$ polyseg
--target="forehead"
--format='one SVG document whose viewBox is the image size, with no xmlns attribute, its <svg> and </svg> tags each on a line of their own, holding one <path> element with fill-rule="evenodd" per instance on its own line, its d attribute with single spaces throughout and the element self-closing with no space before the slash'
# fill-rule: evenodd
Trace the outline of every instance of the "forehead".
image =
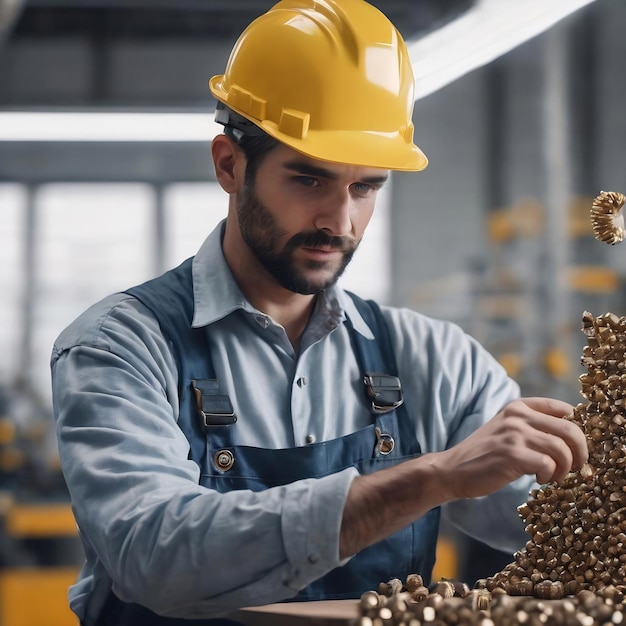
<svg viewBox="0 0 626 626">
<path fill-rule="evenodd" d="M 384 169 L 319 160 L 300 153 L 280 143 L 276 148 L 267 155 L 266 161 L 269 166 L 275 169 L 307 175 L 335 180 L 349 180 L 385 182 L 388 177 L 388 171 Z"/>
</svg>

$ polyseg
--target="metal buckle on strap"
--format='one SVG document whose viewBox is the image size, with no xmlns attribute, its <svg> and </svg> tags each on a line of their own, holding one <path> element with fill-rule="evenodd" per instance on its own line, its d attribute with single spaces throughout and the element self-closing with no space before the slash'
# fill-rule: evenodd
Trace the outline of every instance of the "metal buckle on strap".
<svg viewBox="0 0 626 626">
<path fill-rule="evenodd" d="M 388 433 L 384 433 L 377 427 L 375 427 L 376 443 L 376 451 L 377 455 L 381 455 L 386 456 L 390 454 L 393 450 L 395 446 L 395 441 L 392 435 Z"/>
<path fill-rule="evenodd" d="M 402 405 L 404 401 L 400 379 L 397 377 L 380 373 L 365 373 L 364 380 L 371 403 L 372 410 L 376 413 L 385 413 L 393 410 Z"/>
<path fill-rule="evenodd" d="M 237 420 L 232 404 L 228 395 L 220 393 L 220 388 L 219 381 L 214 379 L 199 379 L 191 381 L 196 398 L 201 424 L 205 427 L 229 425 L 235 423 Z"/>
</svg>

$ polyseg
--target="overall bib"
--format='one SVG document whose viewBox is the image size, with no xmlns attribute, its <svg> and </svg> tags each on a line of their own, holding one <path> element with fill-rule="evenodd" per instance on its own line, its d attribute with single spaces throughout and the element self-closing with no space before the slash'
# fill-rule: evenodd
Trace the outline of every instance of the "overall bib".
<svg viewBox="0 0 626 626">
<path fill-rule="evenodd" d="M 196 387 L 202 387 L 210 393 L 214 376 L 204 328 L 194 329 L 190 326 L 193 312 L 191 260 L 187 259 L 180 267 L 126 292 L 138 299 L 154 313 L 163 331 L 174 343 L 179 371 L 180 426 L 190 443 L 190 457 L 201 467 L 201 485 L 219 492 L 246 489 L 257 491 L 307 478 L 319 478 L 353 466 L 362 474 L 370 473 L 419 455 L 421 451 L 404 404 L 385 413 L 372 412 L 372 422 L 368 427 L 340 438 L 299 447 L 282 449 L 266 449 L 232 444 L 234 423 L 205 427 L 200 418 Z M 404 579 L 410 573 L 420 573 L 428 585 L 432 573 L 439 523 L 439 508 L 432 510 L 413 524 L 355 555 L 347 564 L 332 571 L 300 591 L 291 601 L 358 598 L 365 591 L 377 588 L 379 583 L 393 577 Z M 351 294 L 359 311 L 373 332 L 375 340 L 368 340 L 350 326 L 352 342 L 363 373 L 382 373 L 395 376 L 395 364 L 386 325 L 376 304 L 364 301 Z M 235 622 L 219 619 L 186 620 L 158 616 L 140 605 L 122 602 L 111 592 L 97 626 L 179 626 L 190 625 L 225 626 Z M 224 396 L 206 396 L 202 401 L 218 415 L 223 405 Z M 362 401 L 368 402 L 365 385 Z"/>
</svg>

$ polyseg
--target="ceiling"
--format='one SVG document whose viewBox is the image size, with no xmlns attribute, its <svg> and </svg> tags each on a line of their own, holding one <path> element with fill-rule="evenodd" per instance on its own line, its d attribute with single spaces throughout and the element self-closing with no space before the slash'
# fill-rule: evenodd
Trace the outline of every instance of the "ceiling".
<svg viewBox="0 0 626 626">
<path fill-rule="evenodd" d="M 223 72 L 231 49 L 238 36 L 248 24 L 275 4 L 275 0 L 0 0 L 0 109 L 85 109 L 108 108 L 131 109 L 196 109 L 214 105 L 207 95 L 207 78 Z M 407 41 L 416 79 L 416 99 L 424 97 L 467 72 L 487 63 L 540 32 L 592 0 L 517 0 L 505 3 L 500 0 L 369 0 L 389 17 Z"/>
<path fill-rule="evenodd" d="M 11 0 L 20 6 L 10 37 L 55 37 L 79 33 L 107 39 L 126 38 L 183 37 L 215 37 L 232 42 L 249 22 L 275 4 L 275 1 L 259 0 L 26 0 Z M 372 0 L 373 4 L 383 11 L 396 25 L 405 38 L 411 38 L 435 29 L 466 11 L 477 0 Z"/>
<path fill-rule="evenodd" d="M 113 108 L 193 108 L 213 105 L 207 90 L 207 77 L 223 72 L 230 50 L 239 35 L 248 24 L 275 4 L 274 0 L 0 0 L 0 108 L 9 109 L 46 108 L 76 109 Z M 435 30 L 466 12 L 478 0 L 373 0 L 373 4 L 384 10 L 406 39 L 413 39 Z"/>
</svg>

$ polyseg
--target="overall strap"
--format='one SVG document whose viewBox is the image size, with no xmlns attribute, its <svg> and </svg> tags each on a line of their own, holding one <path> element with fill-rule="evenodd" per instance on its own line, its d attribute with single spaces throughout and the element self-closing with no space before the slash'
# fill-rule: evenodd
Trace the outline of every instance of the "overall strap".
<svg viewBox="0 0 626 626">
<path fill-rule="evenodd" d="M 351 292 L 347 292 L 352 299 L 359 313 L 371 330 L 374 336 L 373 340 L 365 337 L 354 329 L 350 321 L 352 339 L 364 376 L 364 382 L 375 414 L 385 413 L 393 410 L 397 412 L 400 429 L 407 428 L 410 423 L 408 412 L 403 399 L 401 382 L 398 376 L 397 365 L 388 326 L 379 305 L 373 300 L 365 300 Z"/>
<path fill-rule="evenodd" d="M 124 292 L 136 298 L 151 311 L 157 320 L 164 335 L 171 341 L 178 370 L 178 394 L 180 399 L 190 391 L 184 387 L 194 384 L 194 390 L 206 381 L 215 381 L 215 374 L 205 333 L 203 328 L 196 329 L 191 326 L 194 308 L 192 269 L 193 258 L 189 258 L 177 267 L 156 278 L 129 289 Z M 206 452 L 204 429 L 199 418 L 195 415 L 191 416 L 185 411 L 181 411 L 177 422 L 190 444 L 190 458 L 201 464 Z M 216 395 L 221 401 L 224 397 Z"/>
<path fill-rule="evenodd" d="M 190 444 L 190 457 L 202 467 L 206 454 L 206 427 L 226 427 L 236 420 L 229 397 L 221 394 L 211 359 L 206 334 L 203 328 L 196 329 L 191 326 L 194 310 L 192 266 L 193 258 L 189 258 L 177 267 L 160 276 L 124 291 L 136 298 L 153 313 L 164 335 L 171 341 L 178 370 L 178 392 L 181 399 L 188 397 L 190 393 L 198 400 L 200 412 L 193 411 L 193 416 L 182 408 L 177 422 Z M 397 369 L 388 328 L 378 305 L 372 300 L 366 301 L 350 293 L 357 309 L 374 334 L 374 340 L 366 338 L 354 329 L 349 321 L 350 332 L 374 413 L 382 413 L 397 409 L 402 424 L 409 420 L 402 402 L 401 387 L 397 378 Z"/>
<path fill-rule="evenodd" d="M 397 376 L 397 368 L 388 327 L 378 304 L 373 300 L 365 300 L 351 292 L 347 292 L 352 299 L 359 313 L 370 328 L 374 336 L 374 341 L 365 338 L 359 333 L 355 331 L 355 341 L 360 354 L 362 367 L 366 371 L 384 371 L 392 376 Z"/>
</svg>

